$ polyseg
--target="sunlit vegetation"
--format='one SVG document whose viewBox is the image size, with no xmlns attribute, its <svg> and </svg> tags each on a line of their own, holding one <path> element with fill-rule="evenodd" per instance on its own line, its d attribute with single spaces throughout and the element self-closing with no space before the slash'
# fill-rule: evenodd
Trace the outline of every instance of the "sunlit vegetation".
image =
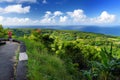
<svg viewBox="0 0 120 80">
<path fill-rule="evenodd" d="M 17 36 L 14 38 L 24 41 L 27 47 L 27 53 L 29 57 L 28 64 L 28 75 L 27 73 L 28 80 L 119 80 L 120 78 L 120 37 L 113 36 L 101 34 L 89 33 L 77 31 L 54 30 L 48 29 L 41 29 L 43 30 L 37 29 L 13 29 L 15 35 Z"/>
<path fill-rule="evenodd" d="M 3 29 L 2 25 L 0 23 L 0 38 L 4 38 L 7 37 L 7 30 L 9 29 Z"/>
<path fill-rule="evenodd" d="M 0 23 L 0 38 L 1 38 L 6 38 L 7 36 L 7 29 L 3 29 L 3 27 Z M 1 39 L 0 40 L 0 46 L 4 44 L 6 43 L 4 42 L 2 42 Z"/>
</svg>

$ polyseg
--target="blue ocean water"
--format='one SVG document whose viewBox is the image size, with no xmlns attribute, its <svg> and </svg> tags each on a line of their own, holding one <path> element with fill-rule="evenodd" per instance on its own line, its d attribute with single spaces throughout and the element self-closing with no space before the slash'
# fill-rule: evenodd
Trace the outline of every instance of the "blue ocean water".
<svg viewBox="0 0 120 80">
<path fill-rule="evenodd" d="M 120 36 L 120 26 L 111 26 L 113 27 L 106 26 L 102 27 L 96 26 L 7 26 L 5 27 L 16 28 L 35 28 L 48 29 L 53 29 L 66 30 L 75 30 L 89 32 L 100 33 L 109 35 Z"/>
</svg>

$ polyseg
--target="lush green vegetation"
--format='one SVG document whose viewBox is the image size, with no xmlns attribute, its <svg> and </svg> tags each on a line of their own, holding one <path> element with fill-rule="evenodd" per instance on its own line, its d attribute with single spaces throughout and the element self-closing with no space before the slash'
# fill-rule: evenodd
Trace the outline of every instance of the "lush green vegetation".
<svg viewBox="0 0 120 80">
<path fill-rule="evenodd" d="M 78 31 L 67 31 L 61 30 L 41 29 L 43 30 L 37 29 L 13 29 L 14 34 L 16 34 L 15 38 L 24 41 L 27 47 L 27 53 L 29 57 L 28 64 L 28 74 L 27 76 L 29 80 L 81 80 L 119 80 L 120 78 L 120 37 L 111 36 L 107 35 L 91 33 L 82 32 Z"/>
<path fill-rule="evenodd" d="M 9 29 L 3 29 L 2 25 L 0 23 L 0 38 L 6 38 L 7 36 L 7 30 Z"/>
<path fill-rule="evenodd" d="M 62 60 L 55 55 L 52 55 L 48 54 L 48 52 L 44 46 L 41 42 L 30 41 L 26 39 L 24 40 L 27 46 L 27 52 L 29 57 L 28 64 L 28 76 L 27 74 L 28 80 L 72 80 L 70 75 L 66 72 L 65 66 Z"/>
<path fill-rule="evenodd" d="M 7 36 L 7 29 L 3 29 L 2 25 L 0 23 L 0 38 L 6 38 Z M 4 41 L 3 43 L 0 39 L 0 46 L 4 44 L 6 43 Z"/>
</svg>

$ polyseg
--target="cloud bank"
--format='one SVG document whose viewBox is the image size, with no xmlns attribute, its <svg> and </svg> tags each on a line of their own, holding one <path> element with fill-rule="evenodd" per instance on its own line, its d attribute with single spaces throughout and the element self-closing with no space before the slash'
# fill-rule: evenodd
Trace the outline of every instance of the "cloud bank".
<svg viewBox="0 0 120 80">
<path fill-rule="evenodd" d="M 63 23 L 67 25 L 72 25 L 70 24 L 76 25 L 91 24 L 89 25 L 94 24 L 108 24 L 112 23 L 116 20 L 116 16 L 112 14 L 110 14 L 106 11 L 101 12 L 101 14 L 99 16 L 91 18 L 87 17 L 87 16 L 82 9 L 77 9 L 71 12 L 66 12 L 64 13 L 60 11 L 56 11 L 52 13 L 53 12 L 48 11 L 46 12 L 42 20 L 41 19 L 41 23 L 46 23 L 44 24 L 48 23 L 53 24 L 58 24 L 62 23 L 63 25 Z"/>
<path fill-rule="evenodd" d="M 29 18 L 24 18 L 10 17 L 6 17 L 0 16 L 0 23 L 4 24 L 5 25 L 105 25 L 114 23 L 116 20 L 116 15 L 112 14 L 111 14 L 106 11 L 101 12 L 99 16 L 95 17 L 91 17 L 93 18 L 87 16 L 84 12 L 85 11 L 81 9 L 77 9 L 75 10 L 66 12 L 58 11 L 50 12 L 52 11 L 46 11 L 44 15 L 39 18 L 41 19 L 33 20 Z M 23 5 L 13 5 L 15 6 L 11 6 L 4 8 L 3 12 L 10 13 L 14 12 L 19 13 L 28 13 L 30 8 L 29 6 L 23 7 L 21 6 Z M 8 9 L 11 7 L 12 7 L 12 10 Z M 0 13 L 2 10 L 3 9 L 0 9 Z"/>
</svg>

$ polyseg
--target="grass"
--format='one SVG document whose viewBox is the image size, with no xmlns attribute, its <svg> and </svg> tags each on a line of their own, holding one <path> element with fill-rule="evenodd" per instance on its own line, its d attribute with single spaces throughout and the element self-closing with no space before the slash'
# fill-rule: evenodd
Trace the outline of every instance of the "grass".
<svg viewBox="0 0 120 80">
<path fill-rule="evenodd" d="M 71 80 L 71 77 L 70 76 L 66 76 L 68 75 L 66 71 L 65 67 L 63 63 L 58 57 L 49 55 L 47 54 L 42 54 L 38 56 L 36 57 L 38 58 L 34 58 L 28 61 L 28 66 L 29 64 L 28 71 L 29 69 L 28 74 L 29 80 Z"/>
<path fill-rule="evenodd" d="M 26 43 L 27 49 L 27 53 L 29 58 L 28 61 L 28 75 L 27 73 L 28 80 L 72 80 L 72 79 L 71 75 L 68 74 L 65 66 L 63 61 L 58 57 L 54 55 L 48 54 L 50 53 L 46 50 L 48 49 L 46 48 L 39 42 L 35 42 L 31 40 L 27 40 L 27 39 L 23 41 Z"/>
</svg>

